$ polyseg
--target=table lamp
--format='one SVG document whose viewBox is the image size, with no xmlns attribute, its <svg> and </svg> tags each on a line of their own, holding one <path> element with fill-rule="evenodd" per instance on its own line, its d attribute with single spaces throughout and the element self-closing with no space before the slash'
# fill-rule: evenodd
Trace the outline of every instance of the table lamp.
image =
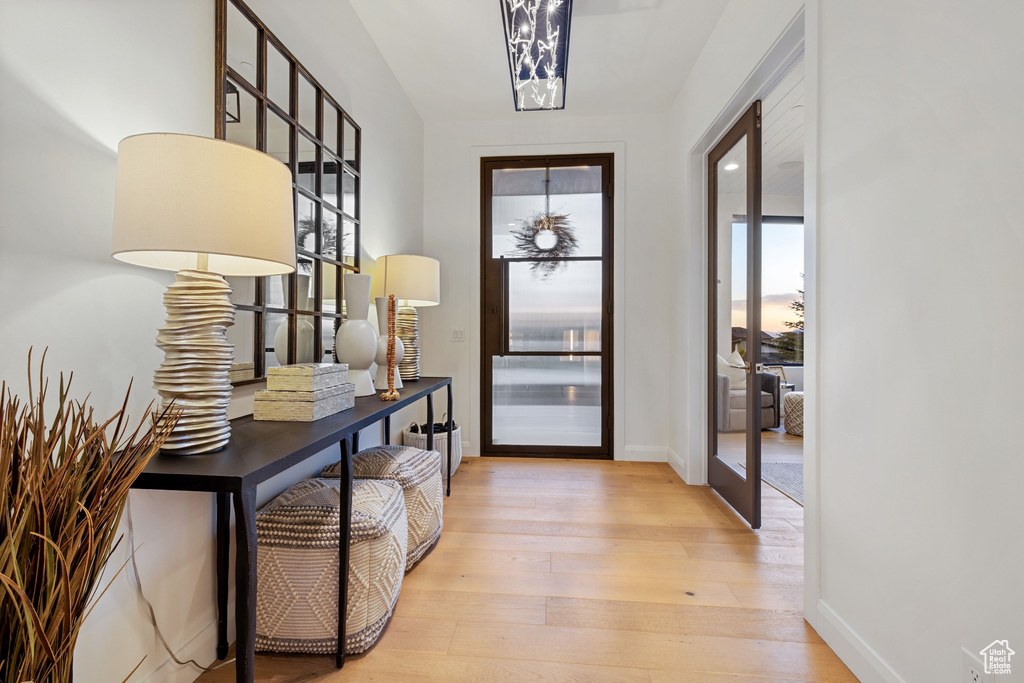
<svg viewBox="0 0 1024 683">
<path fill-rule="evenodd" d="M 374 291 L 378 313 L 378 324 L 383 333 L 386 318 L 382 316 L 383 306 L 387 305 L 388 296 L 393 295 L 399 301 L 394 323 L 398 337 L 404 348 L 404 359 L 396 361 L 400 377 L 397 382 L 403 380 L 414 381 L 419 379 L 418 317 L 415 307 L 437 305 L 440 300 L 440 263 L 432 258 L 416 255 L 388 255 L 377 259 Z M 378 380 L 381 371 L 378 367 Z"/>
<path fill-rule="evenodd" d="M 231 290 L 223 276 L 265 276 L 295 271 L 295 241 L 291 175 L 288 168 L 272 157 L 254 149 L 225 141 L 181 134 L 157 133 L 127 137 L 119 143 L 112 256 L 125 263 L 178 272 L 164 296 L 167 318 L 157 337 L 157 346 L 164 351 L 164 361 L 155 374 L 154 385 L 161 397 L 161 415 L 170 405 L 181 417 L 162 451 L 184 456 L 221 450 L 228 442 L 230 430 L 227 414 L 232 388 L 229 378 L 234 346 L 227 341 L 226 328 L 233 324 L 235 309 L 229 298 Z"/>
</svg>

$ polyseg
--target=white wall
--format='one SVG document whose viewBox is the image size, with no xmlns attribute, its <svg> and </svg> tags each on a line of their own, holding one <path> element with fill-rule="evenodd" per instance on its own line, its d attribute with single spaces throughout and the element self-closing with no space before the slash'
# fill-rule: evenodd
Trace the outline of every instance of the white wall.
<svg viewBox="0 0 1024 683">
<path fill-rule="evenodd" d="M 1024 165 L 1024 132 L 1019 121 L 1024 102 L 1018 70 L 1024 61 L 1024 5 L 1014 0 L 955 1 L 867 0 L 855 3 L 821 0 L 816 40 L 820 72 L 817 319 L 819 339 L 817 420 L 820 477 L 821 603 L 810 615 L 819 631 L 847 638 L 874 667 L 854 670 L 866 680 L 958 682 L 961 645 L 975 652 L 998 638 L 1024 653 L 1024 547 L 1018 525 L 1024 514 L 1024 463 L 1017 429 L 1024 369 L 1014 360 L 1024 328 L 1020 314 L 1024 272 L 1021 268 Z M 1004 351 L 1011 354 L 980 377 L 968 361 Z M 1024 681 L 1024 658 L 1017 654 L 1014 675 L 998 679 Z"/>
<path fill-rule="evenodd" d="M 442 305 L 420 311 L 424 371 L 433 374 L 451 374 L 454 379 L 457 421 L 463 425 L 464 454 L 480 454 L 480 189 L 480 156 L 614 152 L 616 172 L 614 282 L 615 458 L 665 461 L 667 440 L 671 427 L 668 400 L 675 342 L 657 320 L 671 311 L 672 284 L 676 269 L 669 246 L 672 240 L 667 213 L 670 189 L 667 176 L 666 121 L 664 115 L 589 117 L 574 117 L 563 112 L 537 112 L 498 121 L 425 122 L 424 248 L 442 263 Z M 465 329 L 466 342 L 450 342 L 450 328 Z"/>
<path fill-rule="evenodd" d="M 48 374 L 75 371 L 76 396 L 89 394 L 99 416 L 118 408 L 130 379 L 136 378 L 130 413 L 138 420 L 152 397 L 151 376 L 162 359 L 153 339 L 163 321 L 162 292 L 173 275 L 119 264 L 109 258 L 117 143 L 123 137 L 140 132 L 167 131 L 213 135 L 214 0 L 142 2 L 135 0 L 5 0 L 0 5 L 0 292 L 4 292 L 0 325 L 0 376 L 17 392 L 24 393 L 27 349 L 49 347 Z M 364 249 L 370 256 L 422 248 L 422 123 L 347 2 L 304 0 L 286 4 L 260 0 L 249 3 L 363 127 L 364 184 L 363 189 Z M 170 642 L 184 654 L 209 663 L 213 658 L 215 628 L 213 557 L 213 508 L 211 495 L 139 491 L 132 494 L 138 560 L 145 588 Z M 75 680 L 87 683 L 121 680 L 145 656 L 145 660 L 132 680 L 192 681 L 198 672 L 169 666 L 126 573 L 118 577 L 86 623 L 77 649 Z M 317 466 L 312 464 L 260 489 L 262 499 Z M 117 567 L 126 557 L 123 545 L 110 564 Z M 237 400 L 231 414 L 244 414 L 246 401 Z"/>
</svg>

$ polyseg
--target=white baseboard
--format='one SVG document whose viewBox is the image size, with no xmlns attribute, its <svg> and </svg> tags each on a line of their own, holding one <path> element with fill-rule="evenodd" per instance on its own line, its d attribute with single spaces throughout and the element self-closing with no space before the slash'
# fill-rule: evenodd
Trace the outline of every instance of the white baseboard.
<svg viewBox="0 0 1024 683">
<path fill-rule="evenodd" d="M 184 644 L 177 648 L 175 654 L 182 662 L 192 658 L 205 666 L 215 662 L 215 650 L 217 622 L 215 618 Z M 165 655 L 160 665 L 144 679 L 144 683 L 192 683 L 201 673 L 199 669 L 192 665 L 180 666 L 174 662 L 158 643 L 159 653 Z M 233 667 L 235 662 L 231 662 L 227 667 Z"/>
<path fill-rule="evenodd" d="M 667 462 L 685 483 L 689 484 L 688 477 L 688 469 L 684 460 L 673 450 L 669 448 L 667 450 Z"/>
<path fill-rule="evenodd" d="M 622 461 L 651 462 L 668 462 L 668 449 L 664 447 L 654 446 L 626 446 L 623 450 Z"/>
<path fill-rule="evenodd" d="M 811 625 L 862 683 L 907 683 L 853 628 L 826 603 L 819 599 L 813 612 L 806 614 Z"/>
</svg>

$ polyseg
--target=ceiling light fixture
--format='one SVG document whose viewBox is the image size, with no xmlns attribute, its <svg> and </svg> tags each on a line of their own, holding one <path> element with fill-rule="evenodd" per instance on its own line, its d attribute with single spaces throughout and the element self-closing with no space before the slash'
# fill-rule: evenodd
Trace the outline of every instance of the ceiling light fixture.
<svg viewBox="0 0 1024 683">
<path fill-rule="evenodd" d="M 738 163 L 734 162 L 730 162 L 724 166 L 724 170 L 729 171 L 737 170 L 739 167 Z"/>
<path fill-rule="evenodd" d="M 513 90 L 514 103 L 516 111 L 564 110 L 566 75 L 572 5 L 572 0 L 500 0 Z"/>
</svg>

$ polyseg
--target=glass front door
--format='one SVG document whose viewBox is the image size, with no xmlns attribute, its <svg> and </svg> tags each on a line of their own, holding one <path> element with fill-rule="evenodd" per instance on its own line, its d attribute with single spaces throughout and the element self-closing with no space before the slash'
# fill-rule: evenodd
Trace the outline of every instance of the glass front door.
<svg viewBox="0 0 1024 683">
<path fill-rule="evenodd" d="M 483 455 L 572 455 L 611 458 L 611 390 L 611 155 L 517 159 L 484 159 L 482 169 L 483 279 L 483 346 L 482 355 Z"/>
</svg>

